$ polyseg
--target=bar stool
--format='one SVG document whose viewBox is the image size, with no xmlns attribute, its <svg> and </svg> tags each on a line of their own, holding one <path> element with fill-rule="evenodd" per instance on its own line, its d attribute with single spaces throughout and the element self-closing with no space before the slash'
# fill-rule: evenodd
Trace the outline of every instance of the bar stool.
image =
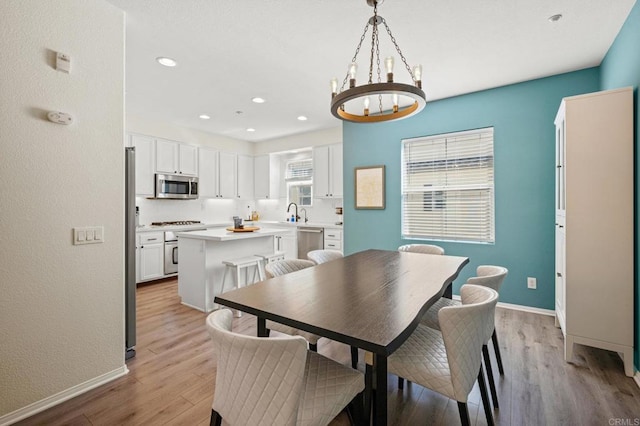
<svg viewBox="0 0 640 426">
<path fill-rule="evenodd" d="M 261 259 L 255 255 L 247 257 L 225 260 L 222 262 L 225 266 L 225 270 L 223 276 L 221 292 L 224 293 L 225 289 L 225 285 L 228 273 L 231 273 L 235 283 L 235 289 L 240 288 L 240 279 L 241 271 L 245 269 L 245 286 L 264 279 L 263 271 L 260 269 L 261 263 Z M 249 268 L 255 267 L 253 273 L 253 277 L 251 282 L 249 282 Z M 236 317 L 241 317 L 241 312 L 236 310 Z"/>
<path fill-rule="evenodd" d="M 256 254 L 255 256 L 259 258 L 260 279 L 263 280 L 265 279 L 265 271 L 264 269 L 265 265 L 276 261 L 285 260 L 285 253 L 281 251 L 275 251 L 277 252 L 266 254 Z"/>
</svg>

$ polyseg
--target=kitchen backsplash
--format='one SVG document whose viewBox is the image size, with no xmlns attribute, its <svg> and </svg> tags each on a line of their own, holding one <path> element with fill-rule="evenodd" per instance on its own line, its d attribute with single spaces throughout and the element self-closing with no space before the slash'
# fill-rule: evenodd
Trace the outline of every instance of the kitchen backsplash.
<svg viewBox="0 0 640 426">
<path fill-rule="evenodd" d="M 221 223 L 232 222 L 232 216 L 239 216 L 246 218 L 248 212 L 257 210 L 261 220 L 282 221 L 292 215 L 286 213 L 287 205 L 285 198 L 277 200 L 261 200 L 248 202 L 239 200 L 204 199 L 190 200 L 165 200 L 149 199 L 138 197 L 135 204 L 140 208 L 139 221 L 140 225 L 148 225 L 152 222 L 188 220 L 198 220 L 204 223 Z M 335 215 L 335 207 L 342 207 L 342 199 L 313 199 L 313 207 L 305 207 L 309 221 L 333 223 L 337 221 L 342 221 L 342 216 Z M 299 206 L 299 215 L 303 218 L 304 214 L 300 213 L 301 208 Z"/>
</svg>

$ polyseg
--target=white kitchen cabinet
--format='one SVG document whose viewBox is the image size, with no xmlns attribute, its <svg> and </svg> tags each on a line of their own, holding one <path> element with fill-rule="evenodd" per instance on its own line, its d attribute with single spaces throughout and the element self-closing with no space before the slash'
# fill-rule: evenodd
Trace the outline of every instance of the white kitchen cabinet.
<svg viewBox="0 0 640 426">
<path fill-rule="evenodd" d="M 633 108 L 633 88 L 626 88 L 564 98 L 555 119 L 556 135 L 556 325 L 561 328 L 565 338 L 565 361 L 571 361 L 575 343 L 617 352 L 623 355 L 625 375 L 633 376 L 634 229 L 633 208 L 634 193 Z"/>
<path fill-rule="evenodd" d="M 207 148 L 200 148 L 198 157 L 199 167 L 199 196 L 205 198 L 237 198 L 237 155 L 232 153 L 227 153 Z"/>
<path fill-rule="evenodd" d="M 332 145 L 314 147 L 313 152 L 313 166 L 314 172 L 313 187 L 314 197 L 319 198 L 343 198 L 343 172 L 342 167 L 343 163 L 342 152 L 342 144 Z"/>
<path fill-rule="evenodd" d="M 218 177 L 220 198 L 237 198 L 237 155 L 234 153 L 219 152 L 219 157 L 218 168 L 219 172 Z"/>
<path fill-rule="evenodd" d="M 342 252 L 342 246 L 343 248 L 342 239 L 342 230 L 330 228 L 324 228 L 324 249 L 329 250 L 334 250 Z"/>
<path fill-rule="evenodd" d="M 154 195 L 155 151 L 155 139 L 148 136 L 129 134 L 129 145 L 135 147 L 135 178 L 136 196 L 150 197 Z"/>
<path fill-rule="evenodd" d="M 277 199 L 279 195 L 280 174 L 279 167 L 279 162 L 277 156 L 264 155 L 254 157 L 254 194 L 256 199 Z"/>
<path fill-rule="evenodd" d="M 274 251 L 281 251 L 285 253 L 285 259 L 297 259 L 298 248 L 297 243 L 297 227 L 290 227 L 287 232 L 281 235 L 277 235 L 275 238 L 275 244 Z"/>
<path fill-rule="evenodd" d="M 237 198 L 253 200 L 254 198 L 254 164 L 253 157 L 242 155 L 237 155 Z"/>
<path fill-rule="evenodd" d="M 198 173 L 197 147 L 190 145 L 162 139 L 156 139 L 156 170 L 158 173 L 179 174 L 191 175 L 196 176 Z"/>
<path fill-rule="evenodd" d="M 164 276 L 164 232 L 149 232 L 138 235 L 138 282 L 161 278 Z"/>
</svg>

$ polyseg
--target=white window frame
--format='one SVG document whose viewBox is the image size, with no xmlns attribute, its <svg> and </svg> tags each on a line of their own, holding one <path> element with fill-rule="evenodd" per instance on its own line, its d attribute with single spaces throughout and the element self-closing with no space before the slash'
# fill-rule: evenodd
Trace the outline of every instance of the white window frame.
<svg viewBox="0 0 640 426">
<path fill-rule="evenodd" d="M 402 140 L 401 166 L 402 172 L 402 213 L 401 226 L 403 239 L 480 243 L 495 244 L 494 142 L 494 128 L 490 127 L 480 129 Z M 425 191 L 425 187 L 430 187 L 430 191 Z"/>
<path fill-rule="evenodd" d="M 288 161 L 285 167 L 285 177 L 287 193 L 287 204 L 294 202 L 301 207 L 312 207 L 313 203 L 313 161 L 310 157 L 309 159 L 299 159 Z M 308 198 L 308 204 L 295 200 L 291 200 L 291 190 L 295 187 L 302 187 L 305 186 L 310 186 L 310 194 Z"/>
</svg>

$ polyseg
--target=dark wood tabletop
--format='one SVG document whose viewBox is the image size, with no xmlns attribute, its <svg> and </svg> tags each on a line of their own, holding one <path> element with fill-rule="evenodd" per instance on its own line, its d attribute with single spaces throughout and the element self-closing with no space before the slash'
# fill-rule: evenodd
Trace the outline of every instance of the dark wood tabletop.
<svg viewBox="0 0 640 426">
<path fill-rule="evenodd" d="M 277 277 L 219 295 L 214 299 L 217 303 L 258 316 L 258 336 L 266 335 L 264 325 L 266 318 L 374 353 L 378 387 L 386 390 L 386 358 L 396 350 L 415 329 L 424 312 L 439 298 L 469 260 L 465 257 L 434 255 L 373 249 L 356 253 L 343 258 Z M 377 418 L 374 424 L 386 424 L 386 392 L 376 392 Z"/>
</svg>

